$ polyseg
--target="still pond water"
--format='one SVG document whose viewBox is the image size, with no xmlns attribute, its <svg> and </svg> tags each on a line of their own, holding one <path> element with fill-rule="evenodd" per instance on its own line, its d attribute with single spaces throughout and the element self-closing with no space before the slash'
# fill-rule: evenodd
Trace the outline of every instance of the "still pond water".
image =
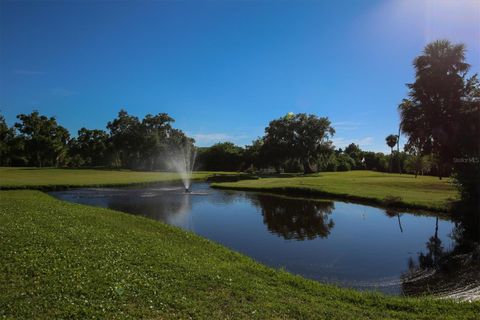
<svg viewBox="0 0 480 320">
<path fill-rule="evenodd" d="M 454 244 L 450 236 L 455 225 L 450 221 L 428 216 L 417 215 L 368 206 L 337 201 L 302 199 L 248 192 L 212 189 L 205 183 L 193 183 L 191 194 L 186 194 L 180 185 L 160 185 L 136 188 L 112 188 L 78 189 L 50 193 L 60 199 L 77 203 L 103 207 L 144 216 L 186 229 L 249 256 L 262 263 L 277 268 L 283 268 L 292 273 L 320 281 L 363 290 L 376 290 L 391 294 L 417 294 L 425 287 L 424 280 L 421 286 L 416 286 L 414 282 L 424 277 L 418 271 L 418 265 L 428 257 L 432 258 L 432 243 L 448 251 Z"/>
</svg>

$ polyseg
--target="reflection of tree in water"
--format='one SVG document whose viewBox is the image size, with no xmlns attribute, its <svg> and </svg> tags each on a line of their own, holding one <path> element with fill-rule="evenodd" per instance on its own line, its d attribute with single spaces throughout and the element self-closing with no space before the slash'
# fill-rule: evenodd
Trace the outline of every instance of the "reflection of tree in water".
<svg viewBox="0 0 480 320">
<path fill-rule="evenodd" d="M 133 214 L 145 216 L 149 218 L 166 222 L 170 222 L 174 219 L 182 219 L 183 216 L 191 210 L 191 196 L 175 192 L 146 193 L 142 194 L 144 191 L 139 191 L 123 196 L 116 196 L 109 199 L 108 206 L 111 209 L 126 212 Z"/>
<path fill-rule="evenodd" d="M 208 200 L 211 204 L 212 203 L 223 205 L 228 205 L 236 202 L 237 201 L 242 201 L 243 197 L 241 195 L 241 191 L 222 190 L 218 192 L 217 192 L 212 196 L 209 197 Z"/>
<path fill-rule="evenodd" d="M 401 222 L 401 214 L 397 211 L 393 209 L 389 208 L 385 210 L 386 215 L 392 218 L 396 216 L 397 217 L 400 231 L 403 233 L 403 228 Z"/>
<path fill-rule="evenodd" d="M 477 226 L 470 221 L 457 221 L 454 229 L 451 235 L 455 242 L 455 246 L 452 250 L 447 251 L 443 248 L 441 240 L 438 237 L 438 218 L 436 218 L 435 231 L 426 244 L 426 253 L 419 253 L 416 262 L 411 257 L 408 262 L 409 271 L 402 275 L 402 289 L 404 294 L 413 296 L 429 294 L 450 295 L 454 297 L 465 299 L 471 299 L 473 294 L 479 295 L 480 281 L 480 253 L 478 239 L 478 234 L 480 230 L 472 231 Z"/>
<path fill-rule="evenodd" d="M 443 246 L 441 241 L 438 237 L 438 216 L 436 219 L 435 231 L 434 235 L 430 237 L 426 244 L 427 252 L 425 255 L 423 252 L 419 254 L 418 259 L 420 268 L 424 269 L 426 268 L 430 268 L 438 266 L 439 261 L 441 257 L 445 254 Z"/>
<path fill-rule="evenodd" d="M 264 222 L 271 232 L 282 236 L 286 239 L 309 240 L 319 237 L 324 238 L 328 236 L 334 225 L 333 220 L 328 216 L 334 210 L 334 203 L 330 201 L 319 201 L 303 200 L 270 196 L 266 195 L 256 195 L 252 197 L 252 202 L 261 208 Z"/>
</svg>

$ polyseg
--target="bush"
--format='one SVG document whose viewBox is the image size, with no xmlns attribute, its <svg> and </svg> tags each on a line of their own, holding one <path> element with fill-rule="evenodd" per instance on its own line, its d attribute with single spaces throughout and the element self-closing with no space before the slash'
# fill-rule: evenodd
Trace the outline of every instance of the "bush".
<svg viewBox="0 0 480 320">
<path fill-rule="evenodd" d="M 337 170 L 340 171 L 349 171 L 353 168 L 355 167 L 355 162 L 349 155 L 342 153 L 338 155 L 337 156 Z"/>
</svg>

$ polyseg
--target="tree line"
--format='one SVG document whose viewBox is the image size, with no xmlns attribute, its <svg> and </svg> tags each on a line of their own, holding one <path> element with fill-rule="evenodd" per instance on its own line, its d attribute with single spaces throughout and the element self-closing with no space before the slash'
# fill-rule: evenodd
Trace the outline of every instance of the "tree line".
<svg viewBox="0 0 480 320">
<path fill-rule="evenodd" d="M 107 131 L 95 129 L 80 128 L 76 137 L 71 137 L 69 131 L 57 123 L 56 118 L 40 115 L 38 111 L 34 111 L 30 114 L 21 114 L 17 116 L 18 121 L 11 127 L 7 126 L 4 117 L 0 115 L 0 166 L 28 166 L 43 167 L 47 166 L 66 167 L 107 167 L 152 170 L 158 170 L 167 169 L 165 159 L 170 153 L 175 151 L 179 146 L 192 145 L 194 141 L 179 130 L 172 127 L 173 119 L 165 113 L 154 115 L 148 114 L 141 120 L 121 109 L 116 118 L 106 124 Z"/>
<path fill-rule="evenodd" d="M 291 113 L 271 121 L 265 129 L 265 134 L 245 147 L 237 146 L 230 142 L 218 143 L 208 148 L 198 148 L 197 170 L 226 171 L 246 170 L 250 171 L 267 170 L 278 172 L 297 172 L 310 173 L 322 171 L 342 171 L 364 169 L 398 173 L 433 174 L 443 177 L 452 175 L 460 188 L 463 198 L 476 201 L 480 198 L 480 85 L 476 74 L 468 76 L 470 67 L 465 60 L 465 47 L 461 44 L 453 44 L 443 39 L 427 45 L 423 53 L 414 60 L 415 81 L 407 85 L 409 92 L 398 108 L 400 115 L 400 131 L 398 135 L 393 134 L 386 136 L 386 143 L 391 149 L 390 155 L 360 150 L 359 145 L 351 144 L 344 149 L 335 149 L 331 139 L 336 132 L 328 118 L 305 113 L 295 114 Z M 172 126 L 174 119 L 167 114 L 147 115 L 141 120 L 121 109 L 116 118 L 106 124 L 106 130 L 80 128 L 76 137 L 71 137 L 67 129 L 58 124 L 55 118 L 42 115 L 35 111 L 30 114 L 19 114 L 13 127 L 8 127 L 4 118 L 0 115 L 0 166 L 16 166 L 111 167 L 150 170 L 166 170 L 165 159 L 169 152 L 187 144 L 193 146 L 194 140 Z M 407 137 L 403 152 L 399 148 L 400 132 Z"/>
<path fill-rule="evenodd" d="M 67 129 L 58 124 L 55 117 L 47 117 L 34 110 L 31 114 L 21 114 L 17 116 L 18 121 L 10 128 L 6 124 L 4 117 L 0 115 L 0 164 L 4 166 L 108 167 L 142 170 L 163 170 L 168 169 L 164 161 L 171 152 L 186 144 L 194 145 L 194 139 L 187 137 L 182 131 L 171 127 L 174 120 L 167 114 L 147 115 L 141 120 L 121 109 L 116 118 L 106 124 L 107 130 L 81 128 L 75 137 L 71 137 Z M 436 174 L 437 163 L 429 156 L 393 151 L 392 137 L 387 137 L 387 142 L 392 148 L 391 154 L 361 150 L 359 146 L 353 143 L 342 149 L 335 149 L 331 139 L 335 131 L 328 119 L 313 115 L 289 113 L 283 117 L 271 121 L 265 131 L 265 135 L 244 147 L 228 142 L 217 143 L 210 147 L 197 148 L 197 170 L 220 171 L 264 171 L 298 173 L 308 173 L 326 171 L 372 170 L 383 172 L 405 172 L 417 174 Z"/>
<path fill-rule="evenodd" d="M 142 170 L 161 170 L 168 169 L 164 161 L 173 152 L 186 144 L 194 145 L 194 139 L 187 137 L 182 131 L 172 127 L 174 120 L 168 114 L 146 115 L 143 119 L 130 115 L 126 110 L 120 110 L 117 117 L 106 124 L 106 130 L 81 128 L 75 137 L 71 137 L 69 131 L 58 123 L 55 117 L 47 117 L 34 110 L 31 114 L 21 114 L 17 116 L 18 121 L 10 128 L 6 123 L 4 117 L 0 115 L 0 162 L 1 166 L 68 167 L 100 167 L 123 168 Z M 197 170 L 220 171 L 249 171 L 300 172 L 309 173 L 323 171 L 345 171 L 357 169 L 366 169 L 386 172 L 391 170 L 389 156 L 379 152 L 370 152 L 361 150 L 358 145 L 351 144 L 343 150 L 335 148 L 330 138 L 336 133 L 328 118 L 312 115 L 290 113 L 270 122 L 265 131 L 265 135 L 244 147 L 229 142 L 217 143 L 210 147 L 197 148 Z"/>
<path fill-rule="evenodd" d="M 315 172 L 331 172 L 357 170 L 368 170 L 395 173 L 407 173 L 416 175 L 437 175 L 437 165 L 434 159 L 428 156 L 416 156 L 404 151 L 398 152 L 394 150 L 391 154 L 362 150 L 358 144 L 352 143 L 344 148 L 333 148 L 327 152 L 320 155 L 316 161 L 310 161 L 310 167 L 315 166 Z M 302 163 L 294 158 L 282 162 L 269 160 L 266 152 L 262 150 L 263 142 L 259 139 L 244 147 L 239 146 L 229 142 L 219 142 L 210 147 L 198 148 L 198 169 L 209 171 L 229 171 L 268 172 L 305 173 Z"/>
</svg>

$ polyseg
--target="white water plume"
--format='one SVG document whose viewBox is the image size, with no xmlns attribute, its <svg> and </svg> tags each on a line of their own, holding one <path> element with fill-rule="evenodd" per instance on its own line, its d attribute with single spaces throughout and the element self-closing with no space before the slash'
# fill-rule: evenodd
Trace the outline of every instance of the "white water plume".
<svg viewBox="0 0 480 320">
<path fill-rule="evenodd" d="M 167 160 L 168 167 L 172 170 L 176 171 L 180 176 L 183 183 L 186 191 L 189 191 L 191 184 L 192 173 L 194 168 L 196 155 L 196 149 L 192 144 L 186 143 L 187 144 L 178 147 L 170 151 L 170 154 Z"/>
</svg>

